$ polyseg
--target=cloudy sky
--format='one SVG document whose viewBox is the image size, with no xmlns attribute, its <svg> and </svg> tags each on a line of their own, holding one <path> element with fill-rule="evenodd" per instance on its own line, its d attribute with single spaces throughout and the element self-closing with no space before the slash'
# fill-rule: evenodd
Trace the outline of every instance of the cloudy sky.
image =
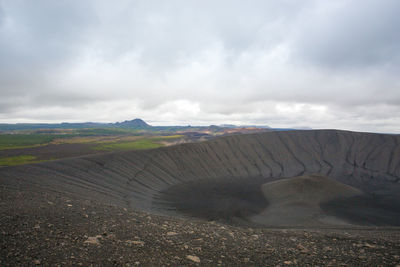
<svg viewBox="0 0 400 267">
<path fill-rule="evenodd" d="M 304 0 L 266 0 L 254 1 L 224 0 L 180 1 L 124 0 L 112 1 L 86 0 L 0 0 L 0 122 L 78 122 L 87 121 L 110 122 L 141 118 L 154 125 L 203 125 L 228 123 L 239 124 L 268 125 L 274 127 L 291 127 L 334 128 L 363 131 L 400 132 L 400 0 L 338 0 L 334 1 Z"/>
</svg>

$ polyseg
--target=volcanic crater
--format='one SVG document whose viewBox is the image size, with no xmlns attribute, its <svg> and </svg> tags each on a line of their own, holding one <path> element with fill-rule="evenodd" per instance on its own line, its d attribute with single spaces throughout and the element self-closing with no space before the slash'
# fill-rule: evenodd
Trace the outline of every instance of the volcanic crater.
<svg viewBox="0 0 400 267">
<path fill-rule="evenodd" d="M 257 226 L 276 226 L 373 225 L 400 226 L 400 136 L 332 130 L 309 130 L 305 131 L 287 131 L 228 136 L 200 143 L 185 144 L 152 150 L 120 152 L 66 159 L 50 162 L 0 169 L 0 184 L 9 190 L 55 192 L 81 199 L 86 199 L 161 215 L 180 217 L 193 217 L 234 224 Z"/>
</svg>

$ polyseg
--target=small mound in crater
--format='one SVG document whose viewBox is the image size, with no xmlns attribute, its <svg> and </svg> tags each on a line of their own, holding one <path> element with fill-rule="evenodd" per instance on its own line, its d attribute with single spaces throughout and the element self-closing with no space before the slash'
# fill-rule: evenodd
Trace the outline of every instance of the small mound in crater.
<svg viewBox="0 0 400 267">
<path fill-rule="evenodd" d="M 261 188 L 266 199 L 269 204 L 267 208 L 259 214 L 251 217 L 251 221 L 260 224 L 272 226 L 310 226 L 330 224 L 334 225 L 347 224 L 346 220 L 327 214 L 320 206 L 325 203 L 340 199 L 348 199 L 352 197 L 361 196 L 362 192 L 357 189 L 334 180 L 322 175 L 314 174 L 279 180 L 263 184 Z"/>
</svg>

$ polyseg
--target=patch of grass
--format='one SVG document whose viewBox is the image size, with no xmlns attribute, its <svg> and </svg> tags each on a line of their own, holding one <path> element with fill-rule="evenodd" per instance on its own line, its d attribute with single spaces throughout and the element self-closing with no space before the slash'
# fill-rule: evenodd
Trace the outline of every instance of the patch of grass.
<svg viewBox="0 0 400 267">
<path fill-rule="evenodd" d="M 31 155 L 22 155 L 18 156 L 6 157 L 0 158 L 0 166 L 12 166 L 25 164 L 32 163 L 41 162 L 38 160 L 36 160 L 36 157 Z"/>
<path fill-rule="evenodd" d="M 91 144 L 95 143 L 97 144 L 103 143 L 107 143 L 128 142 L 133 141 L 144 138 L 139 136 L 121 135 L 107 135 L 105 136 L 81 136 L 66 138 L 58 138 L 52 141 L 51 144 Z"/>
<path fill-rule="evenodd" d="M 86 136 L 106 135 L 119 135 L 123 134 L 136 135 L 140 133 L 141 132 L 135 129 L 131 129 L 111 128 L 88 128 L 86 129 L 80 129 L 76 130 L 76 133 L 81 136 L 81 135 Z"/>
<path fill-rule="evenodd" d="M 144 138 L 146 139 L 141 139 L 136 141 L 128 142 L 107 143 L 99 144 L 92 149 L 105 151 L 124 150 L 132 150 L 149 149 L 161 147 L 164 145 L 157 143 L 150 139 Z"/>
<path fill-rule="evenodd" d="M 26 148 L 38 146 L 51 142 L 55 137 L 54 135 L 32 134 L 1 134 L 0 137 L 0 150 Z"/>
<path fill-rule="evenodd" d="M 151 139 L 154 141 L 165 141 L 170 140 L 179 139 L 183 137 L 183 135 L 171 135 L 167 136 L 160 136 L 152 137 Z"/>
<path fill-rule="evenodd" d="M 125 137 L 119 138 L 112 140 L 108 140 L 96 141 L 99 143 L 93 149 L 97 150 L 108 151 L 127 150 L 150 149 L 157 148 L 165 145 L 159 142 L 178 139 L 183 137 L 183 135 L 171 135 L 169 136 L 164 136 L 142 137 Z M 141 138 L 137 140 L 131 140 L 133 139 Z"/>
<path fill-rule="evenodd" d="M 139 149 L 143 149 L 154 148 L 162 146 L 160 142 L 178 139 L 183 137 L 183 135 L 153 136 L 149 136 L 145 133 L 138 132 L 137 130 L 119 129 L 109 128 L 111 129 L 78 129 L 76 132 L 72 131 L 67 134 L 48 134 L 38 133 L 12 134 L 0 134 L 0 150 L 13 149 L 19 149 L 30 148 L 50 144 L 96 143 L 100 145 L 95 148 L 101 150 L 116 150 Z M 103 147 L 100 143 L 105 145 Z"/>
</svg>

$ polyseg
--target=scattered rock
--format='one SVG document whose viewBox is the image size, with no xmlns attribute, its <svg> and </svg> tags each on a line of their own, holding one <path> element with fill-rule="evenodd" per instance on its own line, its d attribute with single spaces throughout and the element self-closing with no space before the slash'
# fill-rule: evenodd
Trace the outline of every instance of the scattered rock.
<svg viewBox="0 0 400 267">
<path fill-rule="evenodd" d="M 177 235 L 177 233 L 172 231 L 171 232 L 167 232 L 167 236 L 172 236 Z"/>
<path fill-rule="evenodd" d="M 130 245 L 133 245 L 131 244 L 139 246 L 144 246 L 145 242 L 136 240 L 131 241 L 133 240 L 126 240 L 125 242 Z"/>
<path fill-rule="evenodd" d="M 309 249 L 308 249 L 302 245 L 300 244 L 298 244 L 297 247 L 300 251 L 302 253 L 306 254 L 310 252 Z"/>
<path fill-rule="evenodd" d="M 188 255 L 187 254 L 186 258 L 194 262 L 199 263 L 200 263 L 200 258 L 196 256 Z"/>
<path fill-rule="evenodd" d="M 87 244 L 100 245 L 100 239 L 102 238 L 101 235 L 99 235 L 92 237 L 88 237 L 86 241 L 83 242 Z"/>
<path fill-rule="evenodd" d="M 376 248 L 376 246 L 368 243 L 366 243 L 365 242 L 364 247 L 371 248 Z"/>
</svg>

